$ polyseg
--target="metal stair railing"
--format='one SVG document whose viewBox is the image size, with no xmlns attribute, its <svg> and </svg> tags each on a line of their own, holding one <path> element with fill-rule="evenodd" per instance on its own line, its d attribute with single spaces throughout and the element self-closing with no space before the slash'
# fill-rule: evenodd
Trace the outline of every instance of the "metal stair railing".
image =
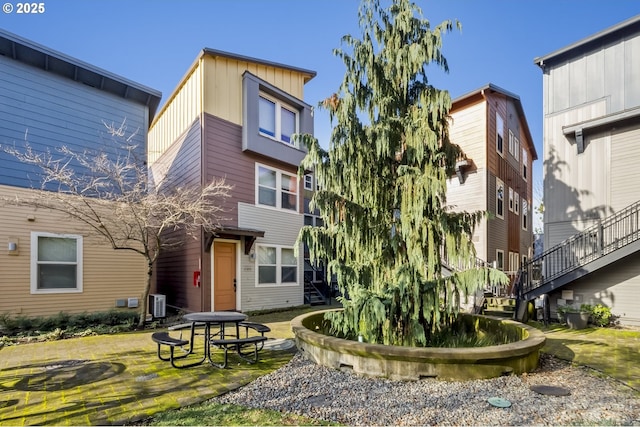
<svg viewBox="0 0 640 427">
<path fill-rule="evenodd" d="M 581 232 L 545 251 L 521 266 L 520 277 L 516 289 L 517 296 L 521 297 L 559 277 L 569 273 L 591 262 L 640 239 L 640 201 L 635 203 L 587 228 Z"/>
<path fill-rule="evenodd" d="M 307 288 L 310 289 L 315 290 L 316 293 L 324 299 L 325 303 L 328 301 L 331 302 L 331 289 L 330 287 L 324 278 L 324 271 L 317 268 L 307 260 L 304 261 L 305 268 L 303 276 L 304 280 L 305 290 L 305 299 L 310 299 L 310 295 L 308 295 Z M 317 286 L 318 282 L 314 281 L 312 277 L 309 277 L 309 274 L 317 273 L 322 272 L 321 278 L 323 277 L 320 283 L 320 287 Z"/>
</svg>

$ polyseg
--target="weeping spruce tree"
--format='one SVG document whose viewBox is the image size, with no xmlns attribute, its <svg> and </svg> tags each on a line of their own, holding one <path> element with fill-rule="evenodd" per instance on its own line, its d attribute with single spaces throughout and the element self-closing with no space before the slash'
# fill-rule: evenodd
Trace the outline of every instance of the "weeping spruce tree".
<svg viewBox="0 0 640 427">
<path fill-rule="evenodd" d="M 448 114 L 451 104 L 449 93 L 429 85 L 426 73 L 427 66 L 434 64 L 448 72 L 447 63 L 441 51 L 443 34 L 452 29 L 452 22 L 446 21 L 432 29 L 419 8 L 408 0 L 395 0 L 389 8 L 381 7 L 379 0 L 363 0 L 359 12 L 362 40 L 348 35 L 342 38 L 344 48 L 333 52 L 344 61 L 346 72 L 338 92 L 322 103 L 329 111 L 333 128 L 329 150 L 323 150 L 315 139 L 307 134 L 299 137 L 309 150 L 299 171 L 313 169 L 321 187 L 312 200 L 312 206 L 320 209 L 324 227 L 303 227 L 299 238 L 308 245 L 312 262 L 323 260 L 327 265 L 328 275 L 336 274 L 344 310 L 327 314 L 336 335 L 354 338 L 360 334 L 366 342 L 411 346 L 428 346 L 432 337 L 451 326 L 457 315 L 461 296 L 471 294 L 490 280 L 504 282 L 506 276 L 494 270 L 476 267 L 475 252 L 470 236 L 482 213 L 456 213 L 445 208 L 446 181 L 462 151 L 448 137 Z M 443 276 L 443 262 L 459 267 L 451 276 Z"/>
</svg>

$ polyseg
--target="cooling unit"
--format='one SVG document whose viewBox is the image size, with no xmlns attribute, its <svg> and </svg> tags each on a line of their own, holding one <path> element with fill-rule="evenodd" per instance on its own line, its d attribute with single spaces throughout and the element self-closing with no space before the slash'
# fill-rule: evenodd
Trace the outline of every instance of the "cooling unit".
<svg viewBox="0 0 640 427">
<path fill-rule="evenodd" d="M 151 315 L 155 318 L 162 318 L 166 317 L 166 296 L 159 294 L 149 294 L 149 308 Z"/>
</svg>

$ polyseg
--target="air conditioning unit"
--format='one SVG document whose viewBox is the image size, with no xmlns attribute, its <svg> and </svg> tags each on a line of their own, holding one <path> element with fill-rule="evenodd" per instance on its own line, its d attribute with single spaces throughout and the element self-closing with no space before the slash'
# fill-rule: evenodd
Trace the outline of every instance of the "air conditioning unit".
<svg viewBox="0 0 640 427">
<path fill-rule="evenodd" d="M 162 318 L 166 317 L 166 296 L 159 294 L 149 294 L 149 308 L 151 315 L 155 318 Z"/>
</svg>

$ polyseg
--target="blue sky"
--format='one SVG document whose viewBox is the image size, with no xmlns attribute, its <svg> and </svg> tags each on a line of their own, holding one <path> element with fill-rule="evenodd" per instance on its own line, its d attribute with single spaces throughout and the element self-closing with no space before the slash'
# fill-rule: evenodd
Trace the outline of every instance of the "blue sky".
<svg viewBox="0 0 640 427">
<path fill-rule="evenodd" d="M 0 13 L 0 27 L 16 34 L 163 92 L 163 101 L 168 97 L 202 48 L 206 47 L 287 64 L 316 71 L 317 75 L 305 88 L 305 101 L 313 106 L 337 90 L 344 73 L 344 65 L 331 53 L 345 34 L 360 35 L 357 22 L 358 0 L 44 0 L 45 12 L 40 15 L 24 15 Z M 445 36 L 443 49 L 451 71 L 446 75 L 436 70 L 429 75 L 431 83 L 450 92 L 453 99 L 491 82 L 520 96 L 538 153 L 542 157 L 542 73 L 533 60 L 605 29 L 640 13 L 640 0 L 416 0 L 433 26 L 447 19 L 458 19 L 462 25 L 462 32 L 455 31 Z M 324 146 L 328 145 L 330 126 L 327 114 L 320 112 L 315 117 L 316 135 Z M 541 180 L 541 158 L 534 165 L 535 180 Z M 2 0 L 15 5 L 15 0 Z"/>
</svg>

